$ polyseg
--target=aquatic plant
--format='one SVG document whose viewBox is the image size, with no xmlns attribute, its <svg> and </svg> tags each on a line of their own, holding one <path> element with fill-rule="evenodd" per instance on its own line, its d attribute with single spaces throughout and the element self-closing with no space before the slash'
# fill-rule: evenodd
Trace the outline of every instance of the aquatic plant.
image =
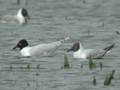
<svg viewBox="0 0 120 90">
<path fill-rule="evenodd" d="M 102 70 L 103 64 L 102 62 L 99 62 L 100 68 L 100 70 Z"/>
<path fill-rule="evenodd" d="M 28 0 L 25 0 L 25 5 L 28 5 Z"/>
<path fill-rule="evenodd" d="M 31 83 L 27 82 L 27 86 L 30 86 L 30 84 Z"/>
<path fill-rule="evenodd" d="M 11 72 L 13 69 L 12 63 L 9 68 Z"/>
<path fill-rule="evenodd" d="M 20 0 L 17 0 L 17 5 L 21 4 L 20 3 Z"/>
<path fill-rule="evenodd" d="M 83 69 L 83 64 L 82 65 L 81 63 L 80 68 Z"/>
<path fill-rule="evenodd" d="M 70 66 L 67 55 L 64 55 L 64 68 L 70 68 Z"/>
<path fill-rule="evenodd" d="M 120 35 L 120 32 L 119 31 L 115 31 L 117 35 Z"/>
<path fill-rule="evenodd" d="M 26 69 L 30 69 L 31 68 L 31 64 L 27 64 Z"/>
<path fill-rule="evenodd" d="M 93 61 L 90 57 L 89 62 L 89 69 L 92 70 L 92 69 L 97 67 L 96 66 L 95 62 L 93 62 Z"/>
<path fill-rule="evenodd" d="M 114 78 L 115 70 L 112 70 L 112 72 L 106 76 L 104 83 L 104 85 L 108 86 L 109 84 L 110 86 L 111 82 Z"/>
<path fill-rule="evenodd" d="M 86 0 L 81 1 L 83 2 L 84 5 L 86 2 Z"/>
<path fill-rule="evenodd" d="M 40 69 L 40 64 L 39 64 L 35 67 L 38 69 Z"/>
<path fill-rule="evenodd" d="M 93 75 L 93 85 L 96 85 L 97 84 L 96 79 L 95 75 L 94 77 Z"/>
</svg>

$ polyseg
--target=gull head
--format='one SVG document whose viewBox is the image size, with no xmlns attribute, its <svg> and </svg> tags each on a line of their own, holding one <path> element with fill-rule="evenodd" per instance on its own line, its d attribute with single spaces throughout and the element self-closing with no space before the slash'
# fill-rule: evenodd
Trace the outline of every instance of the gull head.
<svg viewBox="0 0 120 90">
<path fill-rule="evenodd" d="M 73 51 L 74 52 L 78 51 L 80 48 L 80 44 L 81 43 L 77 42 L 76 43 L 75 42 L 71 48 L 66 51 L 68 52 Z"/>
<path fill-rule="evenodd" d="M 13 51 L 14 50 L 17 48 L 21 49 L 19 50 L 23 49 L 23 48 L 28 46 L 28 44 L 27 40 L 23 39 L 19 41 L 15 47 L 13 47 Z"/>
<path fill-rule="evenodd" d="M 26 22 L 30 19 L 27 9 L 23 8 L 22 8 L 18 11 L 17 16 L 18 21 L 22 24 L 25 23 L 28 23 Z"/>
</svg>

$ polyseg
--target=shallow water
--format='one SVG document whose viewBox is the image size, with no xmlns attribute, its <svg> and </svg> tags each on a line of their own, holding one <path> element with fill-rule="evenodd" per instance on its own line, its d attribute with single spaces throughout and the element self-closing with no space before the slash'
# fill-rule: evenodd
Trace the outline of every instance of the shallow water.
<svg viewBox="0 0 120 90">
<path fill-rule="evenodd" d="M 119 72 L 120 64 L 120 49 L 119 51 L 120 40 L 119 42 L 120 35 L 115 32 L 120 30 L 120 0 L 85 0 L 85 2 L 82 0 L 27 0 L 29 1 L 27 5 L 24 4 L 24 1 L 19 5 L 16 4 L 16 0 L 0 0 L 0 15 L 9 14 L 15 14 L 20 7 L 24 7 L 28 9 L 31 19 L 27 25 L 23 25 L 7 23 L 0 23 L 0 51 L 1 49 L 0 56 L 0 90 L 97 90 L 95 89 L 102 90 L 119 90 L 120 86 L 120 70 Z M 22 58 L 17 51 L 12 51 L 12 49 L 18 40 L 24 38 L 28 40 L 31 45 L 35 45 L 40 43 L 44 43 L 53 42 L 68 36 L 72 39 L 65 43 L 57 50 L 55 55 L 51 57 L 41 57 Z M 65 52 L 66 49 L 72 46 L 73 42 L 78 41 L 76 40 L 80 40 L 86 48 L 103 48 L 109 44 L 116 43 L 115 47 L 109 55 L 104 57 L 104 59 L 96 60 L 95 61 L 97 65 L 96 69 L 89 70 L 88 61 L 83 61 L 74 59 L 71 55 Z M 115 77 L 110 86 L 105 86 L 103 85 L 106 74 L 110 73 L 114 69 L 116 70 Z M 63 69 L 64 56 L 64 54 L 67 54 L 71 68 L 69 69 Z M 97 81 L 97 85 L 95 86 L 92 84 L 93 76 L 96 76 Z M 99 65 L 99 62 L 103 62 L 103 68 L 101 72 Z M 81 69 L 81 63 L 84 66 Z"/>
</svg>

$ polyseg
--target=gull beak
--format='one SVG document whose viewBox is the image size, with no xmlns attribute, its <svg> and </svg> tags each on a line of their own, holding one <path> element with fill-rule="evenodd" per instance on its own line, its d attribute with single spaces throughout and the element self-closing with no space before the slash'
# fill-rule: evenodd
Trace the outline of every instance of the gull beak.
<svg viewBox="0 0 120 90">
<path fill-rule="evenodd" d="M 25 22 L 27 23 L 28 20 L 30 20 L 30 18 L 28 14 L 26 17 L 25 15 Z"/>
<path fill-rule="evenodd" d="M 18 47 L 16 46 L 11 49 L 14 50 Z"/>
<path fill-rule="evenodd" d="M 25 18 L 29 20 L 30 20 L 30 16 L 28 14 Z"/>
<path fill-rule="evenodd" d="M 16 45 L 16 46 L 11 49 L 13 50 L 17 50 L 15 49 L 19 48 L 19 44 Z"/>
</svg>

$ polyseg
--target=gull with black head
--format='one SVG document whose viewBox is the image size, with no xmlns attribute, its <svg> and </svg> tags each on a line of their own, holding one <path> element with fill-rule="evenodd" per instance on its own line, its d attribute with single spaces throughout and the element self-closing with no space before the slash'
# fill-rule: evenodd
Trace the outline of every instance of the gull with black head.
<svg viewBox="0 0 120 90">
<path fill-rule="evenodd" d="M 30 18 L 27 10 L 28 9 L 22 8 L 20 9 L 19 9 L 16 15 L 9 15 L 1 16 L 0 18 L 0 22 L 7 23 L 16 23 L 23 24 L 27 23 Z"/>
<path fill-rule="evenodd" d="M 29 46 L 28 42 L 26 41 L 28 40 L 22 39 L 21 39 L 13 49 L 14 50 L 17 48 L 21 49 L 20 50 L 20 54 L 25 57 L 32 56 L 36 56 L 40 55 L 45 56 L 49 56 L 55 52 L 56 50 L 56 48 L 57 50 L 59 46 L 60 47 L 65 41 L 69 40 L 69 37 L 67 37 L 63 39 L 55 42 L 48 43 L 40 44 L 33 46 Z"/>
<path fill-rule="evenodd" d="M 73 44 L 72 48 L 71 48 L 66 51 L 70 52 L 68 51 L 73 51 L 73 57 L 76 58 L 89 59 L 100 59 L 104 57 L 108 51 L 109 51 L 116 45 L 114 44 L 113 44 L 109 46 L 105 47 L 107 48 L 99 49 L 84 49 L 81 43 L 79 42 L 77 42 Z"/>
</svg>

